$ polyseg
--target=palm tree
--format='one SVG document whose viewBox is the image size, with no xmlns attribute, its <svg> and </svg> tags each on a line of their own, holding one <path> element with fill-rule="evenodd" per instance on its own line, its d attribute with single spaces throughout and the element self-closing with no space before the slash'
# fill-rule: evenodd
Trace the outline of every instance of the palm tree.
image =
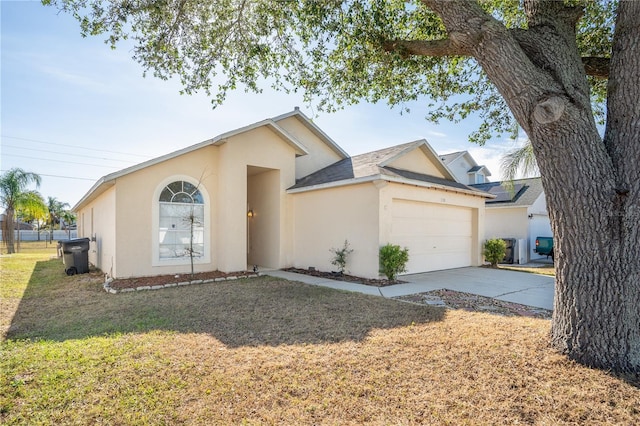
<svg viewBox="0 0 640 426">
<path fill-rule="evenodd" d="M 531 142 L 528 140 L 520 147 L 507 152 L 501 159 L 501 163 L 500 167 L 503 180 L 509 182 L 513 181 L 520 172 L 523 177 L 531 177 L 539 174 L 537 163 Z"/>
<path fill-rule="evenodd" d="M 29 198 L 24 194 L 28 193 L 27 188 L 30 184 L 35 183 L 37 188 L 40 184 L 41 180 L 40 176 L 34 173 L 27 172 L 19 168 L 12 168 L 0 176 L 0 203 L 5 207 L 5 218 L 2 231 L 3 235 L 3 239 L 9 253 L 15 253 L 14 240 L 14 233 L 15 225 L 14 221 L 16 209 L 18 209 L 26 202 L 25 197 Z"/>
<path fill-rule="evenodd" d="M 76 218 L 76 216 L 72 211 L 68 210 L 64 210 L 61 214 L 61 218 L 67 227 L 69 239 L 71 231 L 69 227 L 71 225 L 75 222 Z"/>
<path fill-rule="evenodd" d="M 48 215 L 48 210 L 44 200 L 38 191 L 33 190 L 24 192 L 18 205 L 15 210 L 17 218 L 25 222 L 30 222 L 37 221 L 39 227 L 39 222 L 46 219 Z M 20 228 L 18 231 L 18 250 L 20 245 Z"/>
<path fill-rule="evenodd" d="M 59 224 L 65 209 L 69 207 L 69 203 L 59 201 L 56 197 L 49 196 L 47 201 L 47 205 L 49 213 L 48 221 L 50 226 L 51 232 L 52 237 L 53 235 L 53 231 L 56 224 Z"/>
</svg>

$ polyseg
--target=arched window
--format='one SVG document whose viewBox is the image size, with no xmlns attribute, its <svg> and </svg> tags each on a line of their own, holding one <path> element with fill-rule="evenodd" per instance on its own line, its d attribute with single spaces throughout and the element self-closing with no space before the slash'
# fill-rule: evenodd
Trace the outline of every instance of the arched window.
<svg viewBox="0 0 640 426">
<path fill-rule="evenodd" d="M 159 196 L 159 218 L 158 226 L 159 259 L 191 258 L 201 258 L 204 254 L 204 199 L 199 189 L 194 185 L 185 181 L 175 181 L 164 187 Z"/>
</svg>

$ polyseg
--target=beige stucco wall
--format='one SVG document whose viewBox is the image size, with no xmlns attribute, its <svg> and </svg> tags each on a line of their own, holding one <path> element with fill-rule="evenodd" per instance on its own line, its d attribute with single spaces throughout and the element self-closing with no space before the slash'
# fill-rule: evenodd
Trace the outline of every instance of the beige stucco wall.
<svg viewBox="0 0 640 426">
<path fill-rule="evenodd" d="M 306 148 L 309 154 L 301 156 L 296 159 L 296 168 L 295 175 L 296 179 L 306 176 L 342 159 L 338 154 L 334 151 L 297 118 L 293 116 L 281 120 L 276 123 L 299 140 L 302 145 Z"/>
<path fill-rule="evenodd" d="M 513 208 L 486 208 L 485 233 L 487 239 L 494 238 L 505 238 L 528 239 L 528 228 L 527 207 L 515 207 Z"/>
<path fill-rule="evenodd" d="M 77 212 L 80 220 L 79 237 L 92 239 L 96 239 L 90 243 L 89 262 L 111 277 L 117 276 L 116 261 L 116 238 L 115 234 L 116 222 L 116 187 L 111 187 L 105 191 L 102 195 Z"/>
<path fill-rule="evenodd" d="M 329 249 L 341 249 L 346 238 L 353 252 L 348 257 L 347 269 L 351 274 L 371 278 L 378 278 L 378 252 L 379 248 L 378 229 L 378 188 L 372 183 L 361 184 L 292 194 L 294 202 L 295 224 L 294 252 L 295 256 L 294 266 L 300 268 L 314 267 L 323 271 L 338 270 L 330 263 L 333 256 Z"/>
<path fill-rule="evenodd" d="M 388 164 L 390 166 L 396 168 L 429 175 L 437 177 L 444 178 L 444 176 L 430 160 L 426 156 L 422 151 L 421 148 L 417 148 L 412 151 L 403 155 L 394 161 Z"/>
<path fill-rule="evenodd" d="M 218 212 L 219 244 L 217 254 L 219 269 L 226 272 L 245 270 L 247 266 L 247 218 L 248 198 L 247 185 L 248 166 L 279 170 L 279 179 L 269 181 L 278 185 L 278 198 L 273 200 L 280 212 L 279 219 L 279 247 L 274 248 L 276 258 L 272 256 L 269 261 L 275 263 L 270 267 L 281 267 L 289 263 L 291 258 L 293 225 L 290 199 L 285 189 L 295 184 L 295 150 L 272 131 L 265 127 L 261 127 L 235 136 L 219 147 L 220 155 L 217 196 L 220 201 Z M 257 209 L 255 214 L 262 214 Z"/>
<path fill-rule="evenodd" d="M 116 260 L 118 267 L 118 277 L 146 276 L 173 273 L 189 273 L 191 260 L 187 257 L 175 260 L 159 260 L 157 254 L 157 244 L 158 198 L 161 191 L 166 185 L 174 181 L 183 180 L 198 185 L 205 199 L 205 227 L 208 231 L 205 236 L 205 252 L 203 258 L 195 260 L 194 268 L 197 272 L 217 269 L 217 258 L 213 255 L 217 247 L 217 207 L 220 201 L 216 195 L 218 176 L 218 148 L 214 146 L 207 146 L 195 151 L 172 158 L 160 163 L 126 175 L 117 179 L 116 214 L 118 250 Z"/>
<path fill-rule="evenodd" d="M 247 194 L 248 208 L 253 212 L 253 217 L 248 217 L 248 233 L 247 237 L 248 245 L 247 254 L 249 267 L 254 265 L 262 267 L 274 268 L 280 266 L 280 216 L 281 212 L 280 193 L 280 171 L 259 169 L 256 174 L 248 176 Z"/>
<path fill-rule="evenodd" d="M 380 219 L 379 241 L 381 245 L 390 242 L 392 231 L 392 207 L 394 199 L 408 200 L 452 206 L 464 207 L 472 209 L 472 265 L 482 265 L 482 245 L 484 241 L 485 229 L 484 225 L 485 219 L 484 197 L 463 194 L 450 191 L 432 188 L 427 190 L 424 188 L 413 185 L 394 183 L 385 183 L 381 182 L 379 215 Z"/>
</svg>

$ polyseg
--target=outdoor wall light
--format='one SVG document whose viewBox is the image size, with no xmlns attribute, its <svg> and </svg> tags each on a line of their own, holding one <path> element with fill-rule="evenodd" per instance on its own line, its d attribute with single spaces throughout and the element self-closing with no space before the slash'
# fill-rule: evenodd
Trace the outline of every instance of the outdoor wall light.
<svg viewBox="0 0 640 426">
<path fill-rule="evenodd" d="M 247 216 L 250 218 L 254 217 L 254 212 L 251 208 L 249 211 L 248 209 Z"/>
</svg>

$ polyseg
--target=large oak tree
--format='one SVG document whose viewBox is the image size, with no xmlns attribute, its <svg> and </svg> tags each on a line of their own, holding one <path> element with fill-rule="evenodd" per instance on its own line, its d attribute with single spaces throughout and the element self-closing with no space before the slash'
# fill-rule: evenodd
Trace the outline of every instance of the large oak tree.
<svg viewBox="0 0 640 426">
<path fill-rule="evenodd" d="M 484 121 L 472 138 L 481 142 L 492 133 L 513 130 L 516 123 L 530 138 L 542 176 L 556 242 L 556 291 L 551 343 L 576 361 L 592 366 L 624 372 L 640 370 L 640 54 L 640 1 L 455 0 L 117 0 L 52 0 L 57 6 L 77 16 L 84 35 L 108 33 L 108 42 L 114 45 L 124 38 L 133 39 L 135 59 L 158 78 L 180 77 L 186 94 L 204 89 L 216 103 L 223 102 L 226 92 L 241 85 L 258 92 L 265 83 L 284 90 L 301 90 L 321 108 L 331 110 L 352 102 L 385 100 L 392 105 L 423 98 L 429 118 L 458 120 L 475 111 Z M 599 134 L 598 119 L 606 120 L 604 135 Z"/>
</svg>

